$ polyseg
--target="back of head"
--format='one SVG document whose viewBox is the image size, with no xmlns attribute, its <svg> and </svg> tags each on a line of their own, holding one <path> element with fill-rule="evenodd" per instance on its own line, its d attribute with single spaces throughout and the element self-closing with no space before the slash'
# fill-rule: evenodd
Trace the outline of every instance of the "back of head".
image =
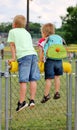
<svg viewBox="0 0 77 130">
<path fill-rule="evenodd" d="M 47 37 L 55 33 L 55 28 L 53 24 L 49 23 L 46 23 L 48 24 L 44 24 L 41 28 L 41 32 L 46 36 L 44 37 Z"/>
<path fill-rule="evenodd" d="M 14 17 L 13 24 L 16 24 L 14 25 L 18 28 L 25 28 L 26 24 L 26 18 L 22 15 L 18 15 Z"/>
</svg>

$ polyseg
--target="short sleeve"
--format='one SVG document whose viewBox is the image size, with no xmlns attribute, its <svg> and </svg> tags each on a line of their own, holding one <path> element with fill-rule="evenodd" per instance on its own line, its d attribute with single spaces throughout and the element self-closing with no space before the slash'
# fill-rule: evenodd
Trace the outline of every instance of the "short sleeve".
<svg viewBox="0 0 77 130">
<path fill-rule="evenodd" d="M 46 40 L 44 38 L 40 38 L 38 42 L 38 46 L 42 47 L 43 49 L 43 44 L 45 43 L 42 43 Z"/>
<path fill-rule="evenodd" d="M 8 39 L 7 42 L 10 42 L 8 43 L 13 42 L 15 41 L 14 34 L 12 30 L 10 30 L 8 35 Z"/>
</svg>

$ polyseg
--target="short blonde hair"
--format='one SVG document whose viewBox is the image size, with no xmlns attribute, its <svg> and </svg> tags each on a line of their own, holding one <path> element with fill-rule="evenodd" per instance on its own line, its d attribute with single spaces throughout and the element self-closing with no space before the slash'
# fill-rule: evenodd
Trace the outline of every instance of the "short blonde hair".
<svg viewBox="0 0 77 130">
<path fill-rule="evenodd" d="M 25 28 L 26 24 L 26 18 L 22 15 L 17 15 L 14 17 L 13 24 L 15 24 L 17 28 Z"/>
<path fill-rule="evenodd" d="M 50 35 L 55 33 L 55 28 L 53 24 L 49 23 L 45 24 L 41 27 L 41 33 L 42 33 L 46 36 L 44 37 L 48 37 Z"/>
</svg>

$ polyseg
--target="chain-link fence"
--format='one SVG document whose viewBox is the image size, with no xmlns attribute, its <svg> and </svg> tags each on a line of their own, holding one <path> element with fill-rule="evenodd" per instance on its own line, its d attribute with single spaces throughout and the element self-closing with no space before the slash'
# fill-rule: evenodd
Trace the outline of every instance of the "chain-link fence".
<svg viewBox="0 0 77 130">
<path fill-rule="evenodd" d="M 77 81 L 76 75 L 75 73 L 69 74 L 64 73 L 62 77 L 61 75 L 61 86 L 60 90 L 61 98 L 57 100 L 54 100 L 53 98 L 55 89 L 54 86 L 54 79 L 52 82 L 51 90 L 50 92 L 51 98 L 47 103 L 43 104 L 40 102 L 42 98 L 44 93 L 44 89 L 45 83 L 44 76 L 42 73 L 41 78 L 37 83 L 37 91 L 35 101 L 36 106 L 32 109 L 29 109 L 29 107 L 17 113 L 15 109 L 16 109 L 17 104 L 19 97 L 19 88 L 18 77 L 18 73 L 9 73 L 9 67 L 6 61 L 5 64 L 5 69 L 4 73 L 1 69 L 1 61 L 0 63 L 0 130 L 40 130 L 74 130 L 74 121 L 75 123 L 75 130 L 77 130 L 77 108 L 77 101 L 76 91 L 77 91 L 75 86 Z M 28 100 L 30 96 L 29 93 L 29 84 L 27 84 L 27 90 L 26 101 L 29 102 L 29 100 Z M 75 120 L 74 118 L 75 116 Z"/>
</svg>

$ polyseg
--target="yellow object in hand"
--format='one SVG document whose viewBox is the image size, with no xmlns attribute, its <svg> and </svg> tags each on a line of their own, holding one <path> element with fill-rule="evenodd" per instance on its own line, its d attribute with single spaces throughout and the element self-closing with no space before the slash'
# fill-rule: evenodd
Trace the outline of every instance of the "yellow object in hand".
<svg viewBox="0 0 77 130">
<path fill-rule="evenodd" d="M 39 69 L 42 74 L 44 71 L 44 62 L 40 62 L 42 61 L 38 62 Z"/>
<path fill-rule="evenodd" d="M 71 63 L 67 62 L 63 62 L 63 71 L 66 73 L 71 73 L 72 72 L 72 68 Z"/>
<path fill-rule="evenodd" d="M 10 64 L 10 72 L 17 72 L 18 70 L 18 62 L 16 61 L 12 62 Z"/>
</svg>

